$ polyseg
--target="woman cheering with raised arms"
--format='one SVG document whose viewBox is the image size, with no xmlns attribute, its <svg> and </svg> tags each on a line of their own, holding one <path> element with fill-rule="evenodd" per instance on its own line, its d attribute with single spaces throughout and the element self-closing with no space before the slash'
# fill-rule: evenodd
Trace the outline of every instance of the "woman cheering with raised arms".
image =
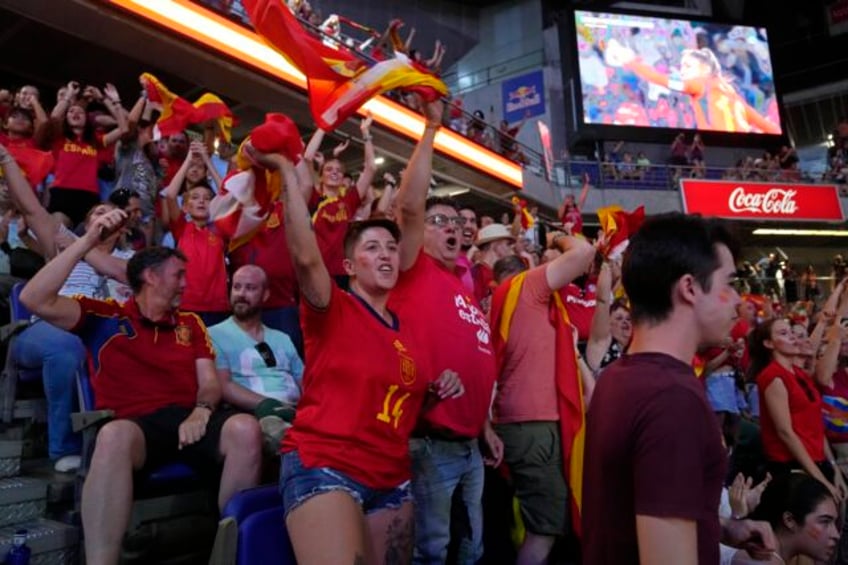
<svg viewBox="0 0 848 565">
<path fill-rule="evenodd" d="M 412 553 L 413 526 L 408 439 L 428 396 L 435 401 L 461 396 L 464 390 L 456 374 L 447 370 L 434 382 L 427 382 L 423 355 L 412 349 L 407 328 L 387 306 L 389 295 L 398 280 L 400 231 L 395 223 L 381 218 L 350 223 L 344 242 L 344 267 L 350 278 L 349 292 L 336 286 L 322 260 L 304 196 L 312 184 L 307 164 L 302 160 L 296 166 L 281 154 L 260 154 L 251 148 L 248 152 L 257 163 L 281 173 L 283 180 L 284 219 L 288 245 L 301 291 L 301 319 L 304 332 L 306 369 L 296 422 L 283 439 L 281 484 L 288 530 L 299 564 L 410 562 Z M 425 152 L 415 151 L 407 170 L 431 166 Z M 419 175 L 405 174 L 403 182 L 416 182 Z M 432 136 L 425 136 L 421 143 L 432 143 Z"/>
</svg>

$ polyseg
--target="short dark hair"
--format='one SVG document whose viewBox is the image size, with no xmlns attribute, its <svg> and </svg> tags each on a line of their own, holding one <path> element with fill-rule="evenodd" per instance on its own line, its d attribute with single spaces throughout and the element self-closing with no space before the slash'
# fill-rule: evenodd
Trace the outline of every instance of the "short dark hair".
<svg viewBox="0 0 848 565">
<path fill-rule="evenodd" d="M 23 117 L 33 123 L 35 122 L 34 112 L 32 110 L 19 106 L 14 106 L 7 112 L 7 118 L 15 115 L 19 115 Z"/>
<path fill-rule="evenodd" d="M 726 223 L 717 219 L 706 219 L 698 215 L 685 215 L 681 213 L 669 213 L 650 217 L 631 239 L 623 260 L 622 271 L 622 281 L 631 305 L 631 315 L 635 323 L 646 321 L 661 322 L 668 317 L 672 309 L 672 289 L 675 283 L 686 274 L 691 274 L 706 293 L 710 291 L 712 273 L 719 267 L 717 245 L 725 245 L 735 258 L 738 246 Z"/>
<path fill-rule="evenodd" d="M 365 231 L 372 228 L 382 228 L 388 231 L 398 243 L 401 239 L 401 233 L 399 227 L 394 221 L 384 218 L 371 218 L 366 220 L 351 222 L 348 227 L 344 239 L 344 249 L 345 257 L 349 259 L 352 257 L 353 251 L 356 245 Z"/>
<path fill-rule="evenodd" d="M 509 277 L 522 272 L 527 269 L 527 267 L 523 260 L 518 255 L 509 255 L 496 261 L 493 267 L 493 273 L 494 279 L 498 285 Z"/>
<path fill-rule="evenodd" d="M 458 212 L 460 209 L 458 203 L 454 199 L 450 197 L 438 196 L 432 196 L 427 198 L 425 205 L 425 212 L 436 206 L 444 206 L 452 208 Z"/>
<path fill-rule="evenodd" d="M 157 269 L 169 259 L 175 257 L 184 262 L 188 261 L 186 257 L 180 250 L 172 248 L 160 246 L 154 246 L 145 248 L 139 251 L 132 256 L 127 263 L 127 276 L 128 282 L 133 292 L 137 293 L 141 291 L 143 284 L 143 274 L 145 270 L 152 269 Z"/>
<path fill-rule="evenodd" d="M 119 188 L 111 193 L 108 198 L 109 202 L 119 208 L 123 209 L 127 207 L 131 198 L 140 198 L 140 194 L 136 190 L 124 188 Z"/>
</svg>

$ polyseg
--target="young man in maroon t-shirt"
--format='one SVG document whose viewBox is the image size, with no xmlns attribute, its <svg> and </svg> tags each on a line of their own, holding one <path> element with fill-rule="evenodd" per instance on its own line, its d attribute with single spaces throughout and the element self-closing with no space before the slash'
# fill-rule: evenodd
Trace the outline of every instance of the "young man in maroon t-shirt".
<svg viewBox="0 0 848 565">
<path fill-rule="evenodd" d="M 739 297 L 731 283 L 736 275 L 733 253 L 735 245 L 727 229 L 720 222 L 675 213 L 649 219 L 631 240 L 622 268 L 623 283 L 631 302 L 634 330 L 627 354 L 609 366 L 595 388 L 586 423 L 583 501 L 584 565 L 614 565 L 719 564 L 719 541 L 735 546 L 752 545 L 767 555 L 776 549 L 773 533 L 767 523 L 738 520 L 718 521 L 720 495 L 727 468 L 727 458 L 719 430 L 704 391 L 690 365 L 698 347 L 720 342 L 732 328 Z"/>
</svg>

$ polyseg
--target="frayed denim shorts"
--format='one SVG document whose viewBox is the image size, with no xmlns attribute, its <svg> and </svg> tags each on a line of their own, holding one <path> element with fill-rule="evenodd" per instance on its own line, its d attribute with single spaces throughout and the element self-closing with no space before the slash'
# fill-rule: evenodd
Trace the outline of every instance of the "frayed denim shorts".
<svg viewBox="0 0 848 565">
<path fill-rule="evenodd" d="M 341 472 L 327 467 L 308 468 L 304 466 L 296 450 L 285 453 L 281 457 L 280 486 L 286 517 L 293 510 L 314 496 L 333 491 L 345 492 L 355 499 L 366 515 L 385 509 L 398 509 L 405 503 L 412 501 L 410 481 L 406 481 L 394 488 L 382 490 L 369 488 Z"/>
</svg>

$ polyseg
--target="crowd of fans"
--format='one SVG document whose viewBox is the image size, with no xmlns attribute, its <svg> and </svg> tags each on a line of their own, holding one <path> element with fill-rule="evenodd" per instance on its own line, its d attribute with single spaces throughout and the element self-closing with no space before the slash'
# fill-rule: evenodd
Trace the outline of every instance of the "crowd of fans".
<svg viewBox="0 0 848 565">
<path fill-rule="evenodd" d="M 673 506 L 651 505 L 651 499 L 615 500 L 616 516 L 607 515 L 592 473 L 585 516 L 623 526 L 646 552 L 644 515 L 698 520 L 697 554 L 722 555 L 725 564 L 760 558 L 776 564 L 799 555 L 844 561 L 848 553 L 836 551 L 848 463 L 844 410 L 848 403 L 848 286 L 843 256 L 835 256 L 828 289 L 810 267 L 800 274 L 778 254 L 735 268 L 731 244 L 717 227 L 679 215 L 657 219 L 623 259 L 609 252 L 609 233 L 586 238 L 581 211 L 591 184 L 586 176 L 581 193 L 564 201 L 554 230 L 520 203 L 499 222 L 444 198 L 428 197 L 435 132 L 449 125 L 514 159 L 522 160 L 514 139 L 521 125 L 491 131 L 480 114 L 467 121 L 440 102 L 413 101 L 427 124 L 403 174 L 377 177 L 370 117 L 359 124 L 365 164 L 355 179 L 339 159 L 346 143 L 324 156 L 320 129 L 295 154 L 236 147 L 220 139 L 213 123 L 156 140 L 156 114 L 144 93 L 126 104 L 117 88 L 70 82 L 52 97 L 28 85 L 0 97 L 0 215 L 8 282 L 29 279 L 20 298 L 38 317 L 18 337 L 13 355 L 24 365 L 42 369 L 48 405 L 48 447 L 57 472 L 79 468 L 81 443 L 70 427 L 77 372 L 91 370 L 99 407 L 115 409 L 118 419 L 102 428 L 83 494 L 82 515 L 89 563 L 114 563 L 129 516 L 133 473 L 169 458 L 181 458 L 218 485 L 219 507 L 240 489 L 257 484 L 263 467 L 282 465 L 280 484 L 295 552 L 302 562 L 444 562 L 476 563 L 486 555 L 495 562 L 545 563 L 561 547 L 577 544 L 570 463 L 573 429 L 561 403 L 563 378 L 578 378 L 577 404 L 589 408 L 588 456 L 609 452 L 599 439 L 618 432 L 594 416 L 615 400 L 617 380 L 635 359 L 645 364 L 645 330 L 687 317 L 677 360 L 648 360 L 687 380 L 688 394 L 702 395 L 716 418 L 698 422 L 705 448 L 686 435 L 680 442 L 695 459 L 715 457 L 706 475 L 725 486 L 724 506 L 701 492 Z M 264 169 L 279 194 L 249 238 L 230 241 L 212 221 L 224 178 L 244 159 Z M 706 150 L 697 133 L 688 144 L 682 134 L 674 141 L 670 163 L 682 176 L 705 176 Z M 651 163 L 617 143 L 603 169 L 615 179 L 640 179 Z M 789 147 L 746 171 L 763 179 L 797 172 L 797 158 Z M 652 479 L 629 459 L 615 470 L 635 490 Z M 598 543 L 585 549 L 586 563 L 608 563 Z M 673 261 L 644 251 L 650 249 L 687 251 Z M 717 237 L 689 251 L 689 233 Z M 517 531 L 516 548 L 488 532 Z M 723 517 L 729 545 L 718 548 L 718 515 Z M 664 299 L 649 298 L 679 268 Z M 510 493 L 487 501 L 484 514 L 484 485 Z M 599 458 L 585 461 L 588 470 L 610 463 Z M 680 475 L 670 489 L 693 479 Z M 508 473 L 485 472 L 485 464 Z M 675 434 L 695 433 L 684 425 Z"/>
</svg>

